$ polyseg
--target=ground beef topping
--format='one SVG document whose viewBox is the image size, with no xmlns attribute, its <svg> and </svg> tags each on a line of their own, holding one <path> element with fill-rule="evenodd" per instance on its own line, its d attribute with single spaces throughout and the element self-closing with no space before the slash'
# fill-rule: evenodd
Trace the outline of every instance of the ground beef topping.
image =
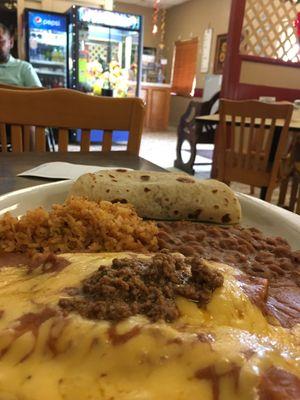
<svg viewBox="0 0 300 400">
<path fill-rule="evenodd" d="M 175 321 L 180 315 L 175 300 L 177 296 L 182 296 L 197 303 L 199 307 L 205 306 L 210 300 L 215 289 L 223 285 L 223 276 L 217 271 L 209 269 L 200 258 L 195 257 L 185 258 L 181 255 L 163 252 L 157 254 L 150 259 L 132 258 L 114 259 L 111 266 L 102 266 L 88 278 L 83 281 L 78 295 L 71 298 L 61 299 L 58 304 L 65 310 L 77 312 L 84 317 L 90 319 L 101 319 L 113 321 L 118 321 L 137 314 L 142 314 L 146 316 L 153 322 L 162 319 L 168 322 Z"/>
</svg>

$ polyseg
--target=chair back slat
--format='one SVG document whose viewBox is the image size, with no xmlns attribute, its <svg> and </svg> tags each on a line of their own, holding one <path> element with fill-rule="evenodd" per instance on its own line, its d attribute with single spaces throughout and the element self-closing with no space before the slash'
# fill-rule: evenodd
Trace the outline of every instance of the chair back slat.
<svg viewBox="0 0 300 400">
<path fill-rule="evenodd" d="M 238 136 L 239 140 L 238 155 L 237 165 L 240 169 L 241 168 L 244 166 L 245 162 L 245 155 L 244 151 L 245 141 L 245 119 L 243 116 L 241 119 L 240 131 Z"/>
<path fill-rule="evenodd" d="M 81 137 L 81 142 L 80 146 L 81 151 L 86 151 L 87 153 L 90 149 L 90 130 L 82 130 Z"/>
<path fill-rule="evenodd" d="M 59 129 L 58 132 L 58 151 L 61 152 L 66 152 L 68 151 L 69 133 L 68 129 Z"/>
<path fill-rule="evenodd" d="M 244 168 L 247 169 L 251 168 L 251 163 L 253 159 L 253 155 L 255 154 L 254 144 L 255 138 L 255 119 L 253 118 L 250 119 L 250 124 L 249 128 L 247 145 L 245 153 L 245 161 Z"/>
<path fill-rule="evenodd" d="M 103 152 L 107 152 L 111 150 L 112 144 L 112 130 L 105 130 L 103 134 L 102 149 Z"/>
<path fill-rule="evenodd" d="M 261 119 L 257 122 L 260 125 L 256 126 L 254 138 L 254 149 L 252 160 L 253 166 L 252 164 L 252 169 L 255 171 L 260 171 L 261 166 L 263 159 L 268 157 L 268 156 L 264 151 L 264 143 L 266 139 L 266 134 L 267 132 L 265 126 L 265 118 Z"/>
<path fill-rule="evenodd" d="M 7 141 L 6 128 L 5 124 L 0 124 L 0 135 L 1 147 L 1 151 L 3 152 L 7 152 Z"/>
<path fill-rule="evenodd" d="M 266 198 L 269 198 L 272 191 L 275 186 L 279 170 L 280 159 L 283 157 L 288 138 L 288 130 L 293 108 L 292 104 L 287 103 L 277 104 L 268 104 L 260 102 L 256 100 L 242 101 L 222 100 L 220 102 L 220 127 L 218 131 L 215 149 L 217 156 L 213 158 L 217 164 L 215 169 L 217 178 L 225 182 L 235 181 L 261 187 L 268 186 L 268 190 Z M 275 133 L 277 128 L 281 132 L 277 139 Z M 279 119 L 282 129 L 275 127 Z M 274 145 L 274 140 L 278 140 L 278 143 Z M 273 153 L 275 147 L 275 155 Z"/>
<path fill-rule="evenodd" d="M 30 138 L 32 131 L 33 133 L 34 127 L 27 126 L 26 124 L 23 128 L 23 150 L 26 151 L 30 151 Z"/>
<path fill-rule="evenodd" d="M 46 143 L 45 128 L 43 127 L 36 127 L 35 130 L 35 150 L 38 152 L 42 152 L 46 151 Z"/>
<path fill-rule="evenodd" d="M 23 142 L 22 127 L 19 125 L 11 125 L 11 139 L 12 151 L 18 153 L 24 152 L 23 151 Z"/>
<path fill-rule="evenodd" d="M 90 130 L 104 130 L 104 136 L 102 150 L 109 151 L 112 147 L 112 130 L 129 131 L 127 151 L 138 154 L 140 146 L 145 109 L 143 101 L 138 98 L 113 98 L 93 96 L 69 89 L 34 90 L 0 89 L 0 123 L 17 126 L 39 127 L 37 133 L 50 128 L 58 129 L 58 145 L 59 151 L 68 151 L 69 130 L 82 129 L 81 151 L 90 151 Z M 44 148 L 44 140 L 41 135 L 33 144 L 38 144 L 37 152 Z M 24 139 L 24 149 L 28 149 L 28 139 Z M 16 151 L 21 151 L 21 144 L 15 144 Z"/>
<path fill-rule="evenodd" d="M 236 147 L 237 141 L 235 136 L 236 132 L 236 116 L 234 115 L 232 115 L 232 122 L 229 129 L 230 135 L 230 137 L 227 146 L 228 151 L 228 155 L 230 154 L 229 158 L 228 159 L 228 163 L 232 166 L 234 166 L 236 162 Z"/>
<path fill-rule="evenodd" d="M 133 104 L 132 102 L 131 114 L 129 124 L 129 130 L 131 133 L 129 136 L 127 146 L 127 151 L 130 153 L 134 154 L 138 154 L 139 152 L 141 141 L 141 134 L 138 133 L 143 131 L 143 118 L 140 118 L 140 105 L 138 102 L 134 102 Z"/>
<path fill-rule="evenodd" d="M 265 150 L 266 154 L 270 154 L 273 140 L 276 126 L 276 120 L 274 119 L 272 119 L 271 125 L 269 129 L 269 132 L 265 146 Z M 268 165 L 268 161 L 266 157 L 265 156 L 262 167 L 263 170 L 266 170 Z"/>
</svg>

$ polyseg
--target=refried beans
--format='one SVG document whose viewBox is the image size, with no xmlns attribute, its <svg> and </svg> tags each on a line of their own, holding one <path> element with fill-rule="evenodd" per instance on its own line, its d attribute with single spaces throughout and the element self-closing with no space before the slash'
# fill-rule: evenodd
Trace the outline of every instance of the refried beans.
<svg viewBox="0 0 300 400">
<path fill-rule="evenodd" d="M 285 240 L 279 237 L 266 237 L 257 228 L 244 228 L 240 226 L 224 226 L 210 225 L 186 221 L 176 222 L 159 222 L 158 225 L 160 229 L 158 242 L 161 249 L 179 252 L 186 256 L 199 256 L 212 261 L 225 263 L 239 269 L 249 275 L 255 277 L 263 278 L 268 280 L 268 293 L 266 303 L 263 311 L 275 317 L 284 327 L 291 327 L 300 322 L 300 251 L 293 251 Z"/>
</svg>

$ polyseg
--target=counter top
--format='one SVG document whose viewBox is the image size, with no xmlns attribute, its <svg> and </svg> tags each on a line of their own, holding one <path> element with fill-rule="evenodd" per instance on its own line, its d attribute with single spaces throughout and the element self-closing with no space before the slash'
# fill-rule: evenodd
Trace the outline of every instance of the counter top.
<svg viewBox="0 0 300 400">
<path fill-rule="evenodd" d="M 169 83 L 163 83 L 151 82 L 141 81 L 141 87 L 158 87 L 167 88 L 171 88 L 172 85 Z M 136 84 L 136 82 L 134 81 L 129 81 L 130 86 L 135 86 Z"/>
<path fill-rule="evenodd" d="M 143 86 L 156 87 L 163 87 L 170 88 L 171 86 L 171 84 L 163 83 L 148 82 L 142 81 L 141 84 L 142 88 Z"/>
</svg>

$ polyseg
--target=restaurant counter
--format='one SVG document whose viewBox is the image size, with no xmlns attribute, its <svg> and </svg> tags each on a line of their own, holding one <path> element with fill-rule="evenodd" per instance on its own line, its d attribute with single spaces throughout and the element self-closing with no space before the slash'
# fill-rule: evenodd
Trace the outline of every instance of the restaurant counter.
<svg viewBox="0 0 300 400">
<path fill-rule="evenodd" d="M 168 129 L 169 114 L 170 106 L 170 95 L 171 85 L 167 84 L 147 82 L 142 82 L 141 89 L 141 98 L 145 101 L 146 105 L 146 111 L 144 127 L 152 131 L 164 131 Z"/>
</svg>

